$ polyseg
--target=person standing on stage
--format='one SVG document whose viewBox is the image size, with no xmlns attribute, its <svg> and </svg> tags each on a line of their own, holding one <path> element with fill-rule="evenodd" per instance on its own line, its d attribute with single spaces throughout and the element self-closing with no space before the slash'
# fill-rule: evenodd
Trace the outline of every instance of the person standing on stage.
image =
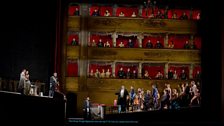
<svg viewBox="0 0 224 126">
<path fill-rule="evenodd" d="M 127 89 L 126 90 L 124 85 L 122 85 L 118 95 L 118 105 L 122 106 L 121 107 L 121 112 L 125 112 L 126 110 L 127 101 L 126 103 L 127 100 L 127 95 L 129 95 Z"/>
<path fill-rule="evenodd" d="M 90 107 L 91 109 L 91 104 L 89 96 L 87 96 L 85 101 L 84 102 L 84 109 L 83 107 L 84 115 L 84 119 L 89 120 L 91 119 L 91 111 Z"/>
<path fill-rule="evenodd" d="M 50 77 L 50 83 L 49 96 L 52 97 L 54 96 L 54 93 L 57 87 L 58 85 L 59 87 L 59 83 L 57 78 L 57 74 L 56 71 L 53 75 L 53 76 Z"/>
<path fill-rule="evenodd" d="M 19 93 L 24 94 L 24 84 L 25 80 L 26 76 L 25 78 L 26 70 L 27 69 L 23 69 L 20 75 L 20 78 L 18 88 L 18 92 L 21 92 Z"/>
</svg>

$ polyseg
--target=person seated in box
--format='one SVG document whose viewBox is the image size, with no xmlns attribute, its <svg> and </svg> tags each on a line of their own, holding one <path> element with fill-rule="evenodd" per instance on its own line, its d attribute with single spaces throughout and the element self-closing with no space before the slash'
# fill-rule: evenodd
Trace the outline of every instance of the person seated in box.
<svg viewBox="0 0 224 126">
<path fill-rule="evenodd" d="M 190 45 L 188 41 L 186 41 L 184 45 L 184 49 L 190 49 Z"/>
<path fill-rule="evenodd" d="M 128 48 L 133 48 L 134 47 L 134 43 L 130 38 L 127 45 L 128 45 Z"/>
<path fill-rule="evenodd" d="M 122 79 L 125 77 L 125 73 L 122 67 L 121 67 L 119 71 L 118 72 L 118 76 L 121 80 Z"/>
<path fill-rule="evenodd" d="M 111 74 L 110 69 L 107 69 L 106 76 L 106 78 L 110 78 L 111 76 Z"/>
<path fill-rule="evenodd" d="M 197 20 L 201 19 L 200 18 L 200 13 L 198 13 L 196 17 Z"/>
<path fill-rule="evenodd" d="M 98 9 L 95 9 L 92 14 L 92 16 L 100 16 L 99 11 Z"/>
<path fill-rule="evenodd" d="M 155 46 L 155 48 L 163 48 L 163 46 L 160 42 L 159 40 L 158 40 Z"/>
<path fill-rule="evenodd" d="M 100 73 L 98 69 L 95 70 L 97 71 L 93 74 L 95 74 L 95 78 L 100 78 Z"/>
<path fill-rule="evenodd" d="M 96 47 L 96 43 L 94 39 L 93 38 L 91 45 L 92 47 Z"/>
<path fill-rule="evenodd" d="M 118 46 L 122 48 L 124 47 L 124 45 L 122 41 L 121 41 L 119 45 Z"/>
<path fill-rule="evenodd" d="M 170 69 L 168 73 L 168 79 L 173 79 L 173 71 Z"/>
<path fill-rule="evenodd" d="M 78 44 L 77 40 L 74 38 L 73 37 L 71 44 L 73 46 L 77 46 Z"/>
<path fill-rule="evenodd" d="M 177 14 L 178 13 L 173 13 L 172 17 L 170 18 L 174 19 L 178 19 Z"/>
<path fill-rule="evenodd" d="M 74 14 L 75 16 L 79 16 L 79 8 L 77 8 L 79 7 L 75 8 Z"/>
<path fill-rule="evenodd" d="M 163 75 L 160 70 L 159 72 L 158 70 L 158 72 L 155 77 L 157 79 L 163 79 Z"/>
<path fill-rule="evenodd" d="M 158 19 L 162 19 L 163 17 L 163 13 L 162 15 L 161 11 L 158 11 L 156 17 Z"/>
<path fill-rule="evenodd" d="M 103 78 L 105 78 L 106 74 L 104 69 L 103 68 L 101 74 L 100 72 L 100 77 Z"/>
<path fill-rule="evenodd" d="M 195 78 L 197 81 L 201 80 L 201 72 L 198 70 L 195 76 Z"/>
<path fill-rule="evenodd" d="M 89 75 L 89 77 L 94 77 L 94 73 L 92 68 Z"/>
<path fill-rule="evenodd" d="M 134 79 L 138 78 L 136 70 L 133 70 L 132 78 Z"/>
<path fill-rule="evenodd" d="M 106 41 L 106 43 L 104 43 L 104 47 L 110 47 L 110 45 L 109 41 Z"/>
<path fill-rule="evenodd" d="M 97 44 L 98 47 L 104 47 L 104 44 L 100 38 L 99 41 Z"/>
<path fill-rule="evenodd" d="M 187 17 L 186 12 L 183 12 L 181 16 L 180 17 L 181 20 L 187 20 L 188 19 L 188 15 Z"/>
<path fill-rule="evenodd" d="M 184 69 L 183 69 L 180 75 L 180 79 L 183 80 L 187 80 L 187 75 Z"/>
<path fill-rule="evenodd" d="M 176 70 L 174 70 L 173 77 L 173 79 L 178 79 L 178 75 Z"/>
<path fill-rule="evenodd" d="M 131 16 L 132 17 L 137 17 L 136 13 L 135 12 L 134 10 Z"/>
<path fill-rule="evenodd" d="M 125 15 L 122 10 L 119 15 L 119 17 L 124 17 Z"/>
<path fill-rule="evenodd" d="M 130 68 L 127 69 L 126 78 L 129 79 L 130 79 L 132 75 L 131 70 L 130 72 Z"/>
<path fill-rule="evenodd" d="M 174 48 L 174 42 L 172 40 L 171 42 L 168 46 L 168 48 Z"/>
<path fill-rule="evenodd" d="M 105 10 L 104 16 L 111 16 L 110 12 L 108 11 L 110 10 Z"/>
<path fill-rule="evenodd" d="M 146 44 L 146 48 L 153 48 L 153 43 L 152 45 L 151 40 L 148 40 Z"/>
<path fill-rule="evenodd" d="M 143 78 L 147 79 L 151 79 L 151 77 L 149 75 L 148 71 L 146 70 L 144 74 Z"/>
</svg>

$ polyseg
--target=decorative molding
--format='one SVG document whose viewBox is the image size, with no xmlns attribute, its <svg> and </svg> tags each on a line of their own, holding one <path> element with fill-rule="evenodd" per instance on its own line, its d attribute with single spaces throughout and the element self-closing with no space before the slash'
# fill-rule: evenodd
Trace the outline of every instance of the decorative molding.
<svg viewBox="0 0 224 126">
<path fill-rule="evenodd" d="M 70 59 L 78 58 L 79 57 L 79 53 L 80 51 L 79 52 L 80 48 L 79 46 L 67 46 L 67 58 Z"/>
<path fill-rule="evenodd" d="M 200 56 L 200 52 L 199 50 L 195 50 L 167 49 L 152 49 L 132 48 L 98 48 L 88 47 L 88 59 L 92 59 L 113 60 L 127 60 L 146 61 L 150 61 L 169 62 L 173 62 L 192 63 L 200 63 L 201 61 Z"/>
<path fill-rule="evenodd" d="M 120 32 L 137 32 L 156 33 L 166 33 L 185 34 L 195 34 L 197 31 L 197 22 L 192 20 L 182 20 L 162 19 L 155 19 L 135 18 L 131 18 L 111 17 L 93 17 L 89 16 L 87 21 L 87 23 L 88 31 L 99 32 L 115 32 L 113 31 Z M 80 19 L 77 17 L 69 17 L 68 22 L 68 27 L 70 31 L 72 31 L 76 29 L 79 29 Z"/>
</svg>

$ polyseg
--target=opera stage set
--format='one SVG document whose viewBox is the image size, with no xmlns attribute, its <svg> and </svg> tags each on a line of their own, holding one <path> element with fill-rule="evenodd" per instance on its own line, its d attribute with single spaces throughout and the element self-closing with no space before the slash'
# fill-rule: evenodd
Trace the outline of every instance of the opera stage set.
<svg viewBox="0 0 224 126">
<path fill-rule="evenodd" d="M 208 12 L 208 8 L 201 4 L 201 1 L 187 0 L 129 0 L 110 0 L 106 2 L 100 0 L 90 1 L 86 0 L 82 1 L 74 0 L 58 0 L 55 2 L 48 2 L 43 6 L 40 1 L 35 7 L 44 6 L 44 9 L 40 12 L 46 16 L 35 22 L 35 24 L 46 24 L 41 31 L 48 30 L 43 33 L 39 33 L 39 29 L 38 25 L 35 26 L 32 34 L 25 30 L 23 32 L 29 33 L 31 37 L 35 34 L 43 34 L 38 41 L 31 43 L 27 42 L 20 46 L 21 49 L 24 45 L 27 49 L 32 50 L 28 57 L 27 50 L 16 54 L 15 50 L 20 41 L 10 50 L 3 50 L 3 52 L 8 52 L 9 57 L 6 61 L 9 65 L 1 64 L 3 72 L 0 71 L 2 78 L 0 85 L 0 97 L 4 97 L 0 107 L 4 114 L 0 113 L 3 118 L 3 122 L 8 123 L 12 119 L 19 120 L 25 118 L 34 122 L 40 120 L 38 124 L 42 125 L 54 122 L 64 125 L 160 125 L 174 124 L 172 125 L 193 124 L 204 124 L 219 125 L 223 118 L 221 117 L 223 106 L 223 95 L 220 90 L 223 86 L 221 78 L 221 53 L 221 42 L 219 34 L 212 33 L 219 27 L 219 22 L 210 26 L 206 24 L 214 23 L 209 19 L 214 17 L 209 11 L 209 18 L 204 14 Z M 26 96 L 18 94 L 16 87 L 19 73 L 23 67 L 31 71 L 30 73 L 32 82 L 41 80 L 41 84 L 45 87 L 40 89 L 46 97 L 32 96 Z M 135 94 L 140 96 L 138 105 L 130 105 L 125 112 L 121 112 L 118 102 L 122 84 L 130 94 L 131 87 L 134 87 Z M 66 97 L 66 99 L 62 98 L 62 93 L 56 94 L 56 97 L 52 98 L 47 97 L 49 86 L 49 78 L 53 72 L 57 72 L 60 84 L 59 89 Z M 154 83 L 158 90 L 159 97 L 157 103 L 153 95 L 151 106 L 146 109 L 144 102 L 147 90 L 154 92 Z M 170 101 L 162 107 L 164 93 L 169 90 L 169 85 L 172 90 L 169 91 L 170 97 L 176 90 L 180 95 L 180 98 L 177 94 L 178 102 Z M 91 119 L 84 119 L 84 102 L 87 96 L 90 97 L 91 105 Z M 9 74 L 5 72 L 8 67 L 12 71 L 16 71 L 17 75 Z M 27 40 L 23 33 L 18 32 L 16 33 L 24 37 L 21 42 Z M 5 86 L 7 82 L 13 82 L 12 86 Z M 12 60 L 15 53 L 17 57 L 15 61 Z M 216 44 L 211 44 L 210 41 L 216 41 Z M 38 36 L 29 38 L 34 40 Z M 21 113 L 27 115 L 20 117 Z M 34 13 L 39 14 L 38 9 Z M 30 27 L 23 23 L 24 27 Z M 47 22 L 41 21 L 46 18 Z M 55 24 L 50 23 L 56 20 Z M 49 39 L 44 41 L 41 40 L 47 38 Z M 37 114 L 43 115 L 40 118 Z M 25 66 L 28 61 L 29 66 Z M 195 100 L 191 100 L 195 95 Z M 31 118 L 29 114 L 34 114 Z M 36 20 L 35 15 L 32 19 Z M 18 105 L 15 109 L 14 104 Z M 214 113 L 212 116 L 208 113 Z"/>
</svg>

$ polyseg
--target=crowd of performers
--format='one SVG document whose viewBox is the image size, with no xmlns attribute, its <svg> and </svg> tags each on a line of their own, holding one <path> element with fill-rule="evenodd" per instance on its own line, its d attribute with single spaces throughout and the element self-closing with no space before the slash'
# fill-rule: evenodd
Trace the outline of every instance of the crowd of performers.
<svg viewBox="0 0 224 126">
<path fill-rule="evenodd" d="M 145 93 L 143 89 L 139 88 L 136 91 L 132 85 L 129 92 L 128 91 L 124 86 L 121 86 L 121 90 L 117 93 L 118 97 L 117 104 L 119 107 L 118 112 L 137 111 L 148 111 L 153 110 L 174 109 L 178 109 L 182 107 L 189 107 L 193 105 L 200 105 L 200 82 L 191 81 L 190 83 L 186 82 L 179 85 L 178 84 L 178 88 L 171 88 L 170 84 L 166 83 L 165 87 L 162 91 L 162 93 L 160 93 L 157 87 L 157 83 L 152 85 L 152 90 L 147 90 Z"/>
</svg>

